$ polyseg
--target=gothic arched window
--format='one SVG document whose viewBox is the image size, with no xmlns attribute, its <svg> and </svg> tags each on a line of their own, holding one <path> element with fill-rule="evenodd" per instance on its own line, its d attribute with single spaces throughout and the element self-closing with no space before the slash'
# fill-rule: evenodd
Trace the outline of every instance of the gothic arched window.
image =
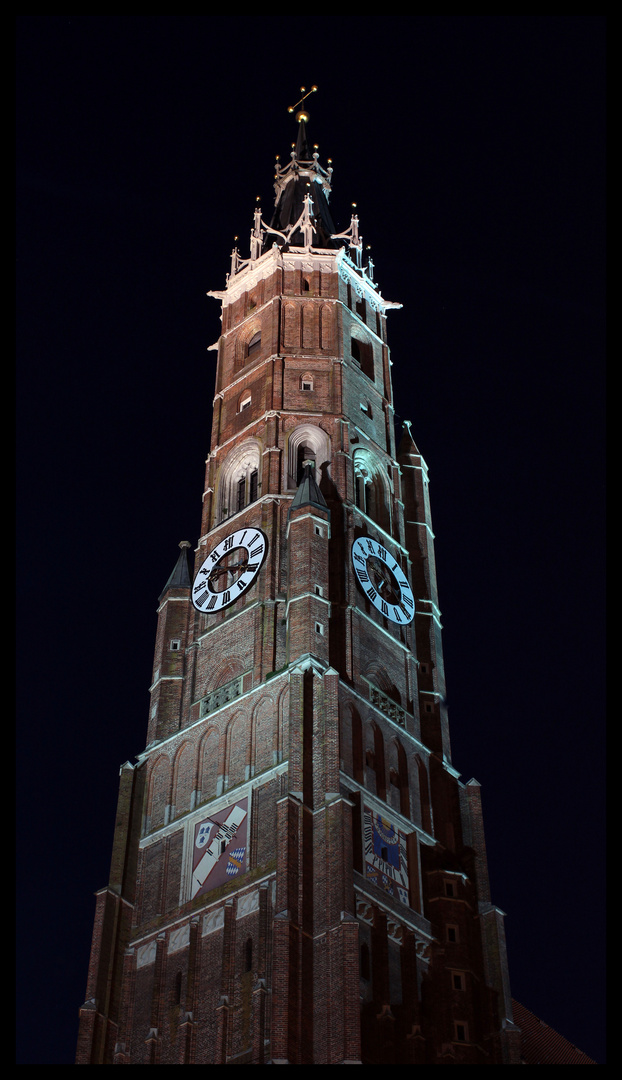
<svg viewBox="0 0 622 1080">
<path fill-rule="evenodd" d="M 259 482 L 261 453 L 259 443 L 255 440 L 247 440 L 229 453 L 221 468 L 218 491 L 217 520 L 221 521 L 239 512 L 259 497 Z"/>
<path fill-rule="evenodd" d="M 242 412 L 251 406 L 252 400 L 252 395 L 249 389 L 243 392 L 238 401 L 238 412 Z"/>
<path fill-rule="evenodd" d="M 391 517 L 390 510 L 390 490 L 382 468 L 371 452 L 363 448 L 358 448 L 353 455 L 355 504 L 365 515 L 373 520 L 386 532 L 390 532 Z"/>
</svg>

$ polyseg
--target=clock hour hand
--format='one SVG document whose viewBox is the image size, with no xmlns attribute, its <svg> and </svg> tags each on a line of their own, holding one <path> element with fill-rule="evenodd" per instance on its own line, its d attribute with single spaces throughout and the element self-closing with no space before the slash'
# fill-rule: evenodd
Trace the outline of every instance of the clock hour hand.
<svg viewBox="0 0 622 1080">
<path fill-rule="evenodd" d="M 383 567 L 369 567 L 375 580 L 375 586 L 380 596 L 387 601 L 395 604 L 399 598 L 396 595 L 392 579 L 388 570 Z"/>
<path fill-rule="evenodd" d="M 237 563 L 215 569 L 210 573 L 209 578 L 210 582 L 219 578 L 224 574 L 233 574 L 233 571 L 238 570 L 245 567 L 248 561 L 248 558 L 244 558 Z"/>
</svg>

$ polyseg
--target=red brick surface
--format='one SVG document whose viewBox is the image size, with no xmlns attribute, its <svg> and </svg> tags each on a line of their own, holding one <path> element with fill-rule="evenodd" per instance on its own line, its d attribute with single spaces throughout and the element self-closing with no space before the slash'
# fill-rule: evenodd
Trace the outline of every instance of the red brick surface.
<svg viewBox="0 0 622 1080">
<path fill-rule="evenodd" d="M 450 766 L 440 631 L 425 466 L 413 445 L 403 448 L 397 468 L 385 319 L 381 300 L 340 253 L 274 250 L 228 281 L 219 348 L 213 423 L 195 571 L 217 543 L 236 528 L 262 528 L 269 550 L 257 579 L 236 604 L 211 617 L 194 611 L 188 588 L 170 587 L 160 600 L 146 749 L 135 767 L 123 771 L 110 887 L 98 895 L 86 1002 L 81 1012 L 77 1064 L 161 1064 L 518 1063 L 516 1041 L 507 1025 L 507 971 L 500 919 L 487 894 L 485 847 L 477 793 L 464 790 Z M 249 808 L 244 869 L 194 897 L 190 888 L 195 826 L 244 799 Z M 349 552 L 357 536 L 369 536 L 388 548 L 412 581 L 418 612 L 411 626 L 388 623 L 359 590 Z M 390 877 L 370 873 L 369 823 L 372 813 L 403 838 L 406 888 L 398 895 Z M 221 520 L 225 477 L 245 446 L 257 457 L 257 501 Z M 361 450 L 373 464 L 386 497 L 373 520 L 355 506 L 354 458 Z M 315 474 L 324 501 L 293 507 L 299 446 L 316 449 Z M 242 692 L 205 716 L 203 703 L 211 692 L 243 678 Z M 480 904 L 491 913 L 483 931 Z"/>
</svg>

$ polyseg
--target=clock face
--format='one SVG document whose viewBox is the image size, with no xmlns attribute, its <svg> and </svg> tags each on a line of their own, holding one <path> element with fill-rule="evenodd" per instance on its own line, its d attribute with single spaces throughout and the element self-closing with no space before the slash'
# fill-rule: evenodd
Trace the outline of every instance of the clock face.
<svg viewBox="0 0 622 1080">
<path fill-rule="evenodd" d="M 192 588 L 192 601 L 195 608 L 204 613 L 216 613 L 231 605 L 254 584 L 267 553 L 268 543 L 267 536 L 259 529 L 252 527 L 237 530 L 224 538 L 208 555 L 198 572 Z"/>
<path fill-rule="evenodd" d="M 400 624 L 408 624 L 413 620 L 415 611 L 413 594 L 407 579 L 391 554 L 379 543 L 366 537 L 359 537 L 352 544 L 352 562 L 357 579 L 364 593 L 378 611 L 391 621 Z"/>
</svg>

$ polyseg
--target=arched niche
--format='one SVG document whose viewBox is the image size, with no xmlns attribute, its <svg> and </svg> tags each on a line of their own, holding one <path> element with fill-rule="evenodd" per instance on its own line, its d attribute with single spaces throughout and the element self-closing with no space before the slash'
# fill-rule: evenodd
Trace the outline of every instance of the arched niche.
<svg viewBox="0 0 622 1080">
<path fill-rule="evenodd" d="M 288 473 L 286 481 L 286 486 L 289 490 L 297 488 L 302 477 L 303 461 L 309 459 L 315 461 L 316 471 L 316 476 L 319 476 L 319 467 L 330 459 L 330 443 L 328 435 L 318 425 L 308 424 L 302 424 L 293 429 L 289 435 L 287 445 L 287 465 Z"/>
<path fill-rule="evenodd" d="M 174 812 L 176 817 L 191 809 L 191 800 L 195 785 L 195 749 L 190 741 L 185 741 L 176 752 L 173 769 L 173 798 Z"/>
<path fill-rule="evenodd" d="M 167 809 L 170 804 L 171 792 L 171 763 L 167 754 L 160 754 L 154 763 L 149 780 L 147 802 L 146 831 L 152 831 L 167 823 Z"/>
<path fill-rule="evenodd" d="M 351 355 L 360 367 L 363 374 L 373 382 L 375 377 L 374 358 L 374 351 L 373 344 L 370 338 L 366 335 L 358 328 L 352 332 L 351 341 Z"/>
<path fill-rule="evenodd" d="M 410 798 L 408 764 L 406 752 L 400 740 L 396 738 L 389 743 L 388 752 L 389 776 L 391 796 L 391 804 L 405 816 L 410 817 Z"/>
<path fill-rule="evenodd" d="M 374 720 L 366 724 L 365 735 L 365 756 L 366 786 L 380 798 L 386 801 L 386 777 L 384 743 L 383 733 Z"/>
<path fill-rule="evenodd" d="M 235 343 L 235 355 L 234 364 L 236 371 L 248 364 L 252 363 L 261 355 L 262 349 L 262 336 L 259 318 L 258 317 L 251 320 L 238 334 Z"/>
</svg>

